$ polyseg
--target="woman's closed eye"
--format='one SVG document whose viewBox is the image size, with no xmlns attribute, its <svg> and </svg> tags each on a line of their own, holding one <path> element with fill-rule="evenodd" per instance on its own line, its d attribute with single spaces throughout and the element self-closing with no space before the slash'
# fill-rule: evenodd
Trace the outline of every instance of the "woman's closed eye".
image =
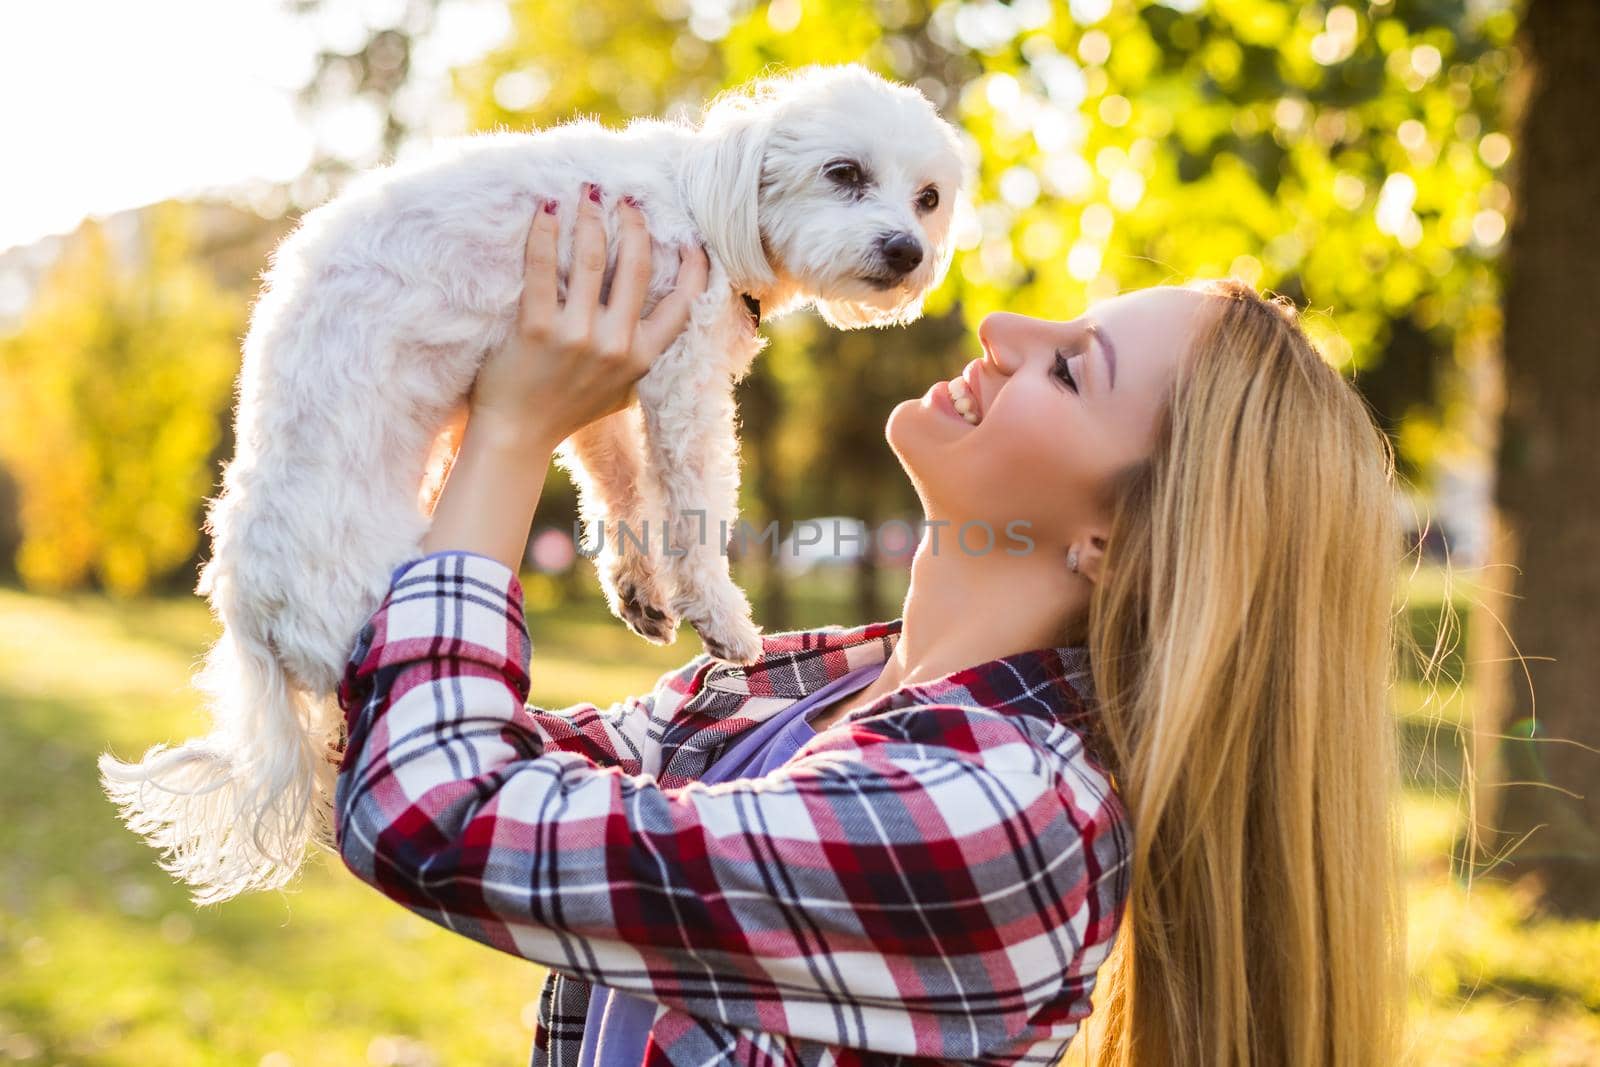
<svg viewBox="0 0 1600 1067">
<path fill-rule="evenodd" d="M 1054 361 L 1050 372 L 1051 376 L 1062 382 L 1074 393 L 1079 393 L 1078 385 L 1071 371 L 1068 358 L 1063 351 L 1058 349 L 1054 355 Z"/>
</svg>

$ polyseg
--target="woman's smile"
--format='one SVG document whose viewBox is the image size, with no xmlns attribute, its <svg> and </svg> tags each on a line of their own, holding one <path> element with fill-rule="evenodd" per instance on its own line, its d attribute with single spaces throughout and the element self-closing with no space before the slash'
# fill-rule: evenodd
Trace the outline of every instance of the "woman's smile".
<svg viewBox="0 0 1600 1067">
<path fill-rule="evenodd" d="M 923 398 L 935 409 L 954 420 L 961 421 L 966 421 L 955 405 L 951 382 L 942 380 L 933 384 Z"/>
<path fill-rule="evenodd" d="M 933 406 L 943 413 L 959 419 L 974 427 L 981 422 L 983 411 L 983 401 L 981 389 L 977 383 L 979 374 L 976 367 L 982 360 L 974 359 L 968 363 L 961 374 L 947 381 L 936 382 L 929 390 L 927 398 Z"/>
<path fill-rule="evenodd" d="M 975 426 L 981 421 L 985 406 L 981 387 L 979 365 L 982 360 L 974 359 L 964 367 L 962 374 L 949 382 L 949 388 L 955 408 L 969 424 Z"/>
<path fill-rule="evenodd" d="M 924 399 L 937 410 L 953 419 L 959 419 L 963 417 L 960 411 L 955 410 L 955 400 L 950 395 L 950 382 L 940 382 L 929 385 Z"/>
</svg>

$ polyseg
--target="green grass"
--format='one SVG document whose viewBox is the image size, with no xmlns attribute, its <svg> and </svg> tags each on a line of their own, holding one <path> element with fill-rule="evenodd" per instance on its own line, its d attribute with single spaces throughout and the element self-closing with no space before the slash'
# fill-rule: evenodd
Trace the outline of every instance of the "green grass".
<svg viewBox="0 0 1600 1067">
<path fill-rule="evenodd" d="M 1589 1067 L 1600 1062 L 1600 924 L 1537 918 L 1530 890 L 1482 880 L 1467 887 L 1451 873 L 1447 855 L 1459 823 L 1455 798 L 1414 793 L 1407 796 L 1405 808 L 1409 943 L 1412 984 L 1410 1039 L 1416 1063 L 1442 1067 L 1489 1065 L 1516 1067 Z"/>
<path fill-rule="evenodd" d="M 190 599 L 115 602 L 93 597 L 45 598 L 0 589 L 0 748 L 7 756 L 0 793 L 0 1063 L 112 1065 L 360 1065 L 519 1063 L 526 1057 L 542 974 L 536 967 L 476 945 L 415 918 L 359 883 L 329 856 L 318 856 L 289 892 L 258 894 L 198 910 L 153 862 L 154 853 L 123 829 L 95 783 L 94 758 L 106 748 L 131 757 L 155 741 L 186 738 L 203 727 L 187 678 L 214 629 L 200 602 Z M 1418 1064 L 1584 1064 L 1600 1062 L 1600 924 L 1540 921 L 1525 893 L 1483 882 L 1467 891 L 1446 860 L 1458 820 L 1450 752 L 1460 738 L 1460 713 L 1399 709 L 1416 767 L 1405 808 L 1415 1002 L 1412 1027 Z M 639 643 L 593 604 L 557 608 L 546 585 L 530 578 L 527 589 L 535 647 L 534 701 L 551 707 L 639 692 L 698 649 L 690 632 L 666 650 Z M 845 575 L 828 575 L 797 589 L 796 626 L 848 620 Z M 894 614 L 899 576 L 888 576 L 887 616 Z M 1413 681 L 1396 691 L 1401 702 L 1420 699 Z M 1430 593 L 1417 589 L 1418 610 L 1426 610 Z"/>
<path fill-rule="evenodd" d="M 330 855 L 318 855 L 291 891 L 254 895 L 198 910 L 153 862 L 154 853 L 123 828 L 97 786 L 93 760 L 103 749 L 133 757 L 155 741 L 182 739 L 204 727 L 187 680 L 214 627 L 199 601 L 49 599 L 0 590 L 0 748 L 9 757 L 0 780 L 0 990 L 0 1062 L 103 1065 L 478 1063 L 522 1062 L 527 1053 L 542 973 L 534 966 L 469 942 L 411 915 L 358 882 Z M 538 700 L 553 705 L 638 691 L 689 654 L 689 642 L 664 650 L 644 645 L 591 609 L 535 619 Z"/>
</svg>

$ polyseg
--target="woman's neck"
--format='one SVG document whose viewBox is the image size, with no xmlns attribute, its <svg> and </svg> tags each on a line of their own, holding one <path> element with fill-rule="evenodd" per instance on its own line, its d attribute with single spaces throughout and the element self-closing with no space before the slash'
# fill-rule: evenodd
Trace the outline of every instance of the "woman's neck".
<svg viewBox="0 0 1600 1067">
<path fill-rule="evenodd" d="M 1029 552 L 1010 556 L 1001 548 L 979 556 L 963 552 L 949 527 L 940 530 L 937 542 L 926 533 L 912 562 L 910 584 L 903 604 L 901 633 L 880 677 L 851 699 L 840 715 L 858 709 L 903 686 L 925 683 L 960 669 L 1029 650 L 1064 644 L 1087 614 L 1089 583 L 1042 545 L 1036 543 Z"/>
</svg>

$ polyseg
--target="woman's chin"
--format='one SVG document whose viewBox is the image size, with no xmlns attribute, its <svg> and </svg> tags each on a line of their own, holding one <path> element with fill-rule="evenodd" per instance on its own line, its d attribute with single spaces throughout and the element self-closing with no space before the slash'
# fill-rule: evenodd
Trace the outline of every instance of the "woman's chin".
<svg viewBox="0 0 1600 1067">
<path fill-rule="evenodd" d="M 926 438 L 930 441 L 946 442 L 960 437 L 973 429 L 954 409 L 944 382 L 937 382 L 921 397 L 902 401 L 892 410 L 886 425 L 886 434 L 893 446 L 897 434 L 909 441 L 912 438 Z"/>
<path fill-rule="evenodd" d="M 921 451 L 917 444 L 927 435 L 918 425 L 923 414 L 917 410 L 920 400 L 908 399 L 897 404 L 891 411 L 886 421 L 884 434 L 889 446 L 909 472 L 911 467 L 908 449 L 914 454 Z"/>
<path fill-rule="evenodd" d="M 939 410 L 925 397 L 903 400 L 892 409 L 885 426 L 885 438 L 904 469 L 914 482 L 938 473 L 939 465 L 949 462 L 950 456 L 941 457 L 945 450 L 961 436 L 959 431 L 969 429 L 966 424 Z"/>
<path fill-rule="evenodd" d="M 885 425 L 885 436 L 891 447 L 899 454 L 906 446 L 916 450 L 918 442 L 930 439 L 930 425 L 939 414 L 930 408 L 923 398 L 903 400 L 891 410 Z"/>
</svg>

